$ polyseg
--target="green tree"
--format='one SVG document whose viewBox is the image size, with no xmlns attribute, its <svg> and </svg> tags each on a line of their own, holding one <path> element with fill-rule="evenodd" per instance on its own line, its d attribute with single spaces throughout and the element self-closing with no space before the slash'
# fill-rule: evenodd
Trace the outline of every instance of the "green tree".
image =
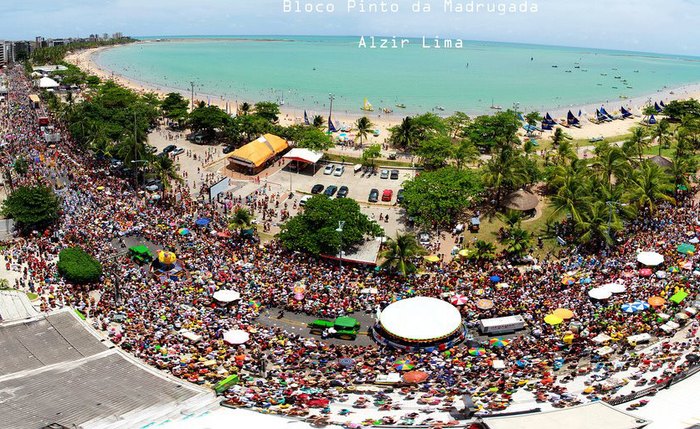
<svg viewBox="0 0 700 429">
<path fill-rule="evenodd" d="M 458 141 L 452 148 L 451 158 L 455 161 L 457 168 L 463 168 L 466 164 L 475 160 L 479 158 L 479 152 L 475 145 L 467 138 L 463 138 Z"/>
<path fill-rule="evenodd" d="M 14 171 L 18 174 L 22 176 L 26 175 L 28 171 L 29 165 L 25 157 L 23 156 L 19 156 L 14 162 Z"/>
<path fill-rule="evenodd" d="M 313 126 L 317 128 L 323 128 L 325 124 L 325 119 L 320 115 L 315 115 L 313 118 Z"/>
<path fill-rule="evenodd" d="M 383 232 L 382 228 L 374 221 L 369 220 L 360 210 L 358 203 L 354 200 L 347 198 L 331 199 L 319 194 L 307 201 L 303 211 L 283 225 L 278 237 L 285 248 L 294 251 L 302 251 L 317 255 L 323 254 L 330 255 L 337 255 L 340 249 L 346 250 L 351 249 L 364 242 L 366 236 L 381 236 Z M 338 232 L 339 222 L 344 222 L 342 232 Z"/>
<path fill-rule="evenodd" d="M 651 213 L 655 213 L 658 201 L 665 201 L 675 203 L 674 197 L 669 196 L 675 191 L 674 187 L 670 182 L 670 177 L 657 165 L 649 161 L 645 161 L 635 170 L 630 181 L 628 200 L 632 202 L 641 210 L 646 209 Z"/>
<path fill-rule="evenodd" d="M 536 126 L 540 121 L 542 117 L 541 113 L 537 111 L 527 113 L 524 117 L 528 125 L 532 126 Z"/>
<path fill-rule="evenodd" d="M 459 138 L 463 136 L 466 128 L 469 124 L 471 122 L 471 118 L 464 112 L 456 111 L 451 116 L 447 117 L 444 121 L 447 128 L 448 135 L 453 139 Z"/>
<path fill-rule="evenodd" d="M 625 153 L 618 146 L 611 146 L 607 144 L 596 146 L 597 157 L 590 164 L 610 191 L 614 185 L 613 178 L 617 178 L 618 182 L 624 180 L 629 174 L 630 169 Z"/>
<path fill-rule="evenodd" d="M 379 144 L 375 144 L 368 147 L 363 151 L 362 155 L 363 165 L 369 165 L 373 166 L 375 159 L 381 156 L 381 147 Z"/>
<path fill-rule="evenodd" d="M 507 233 L 501 242 L 505 247 L 506 252 L 510 257 L 517 258 L 521 258 L 527 253 L 532 241 L 532 236 L 528 231 L 523 229 L 518 226 L 515 226 L 508 229 Z"/>
<path fill-rule="evenodd" d="M 175 164 L 172 158 L 168 156 L 157 156 L 152 158 L 150 165 L 156 176 L 162 182 L 164 193 L 167 193 L 172 187 L 172 181 L 180 184 L 184 184 L 184 181 L 177 171 Z"/>
<path fill-rule="evenodd" d="M 215 136 L 217 130 L 223 130 L 225 126 L 229 123 L 231 118 L 221 109 L 216 106 L 208 106 L 200 104 L 189 115 L 189 123 L 193 131 L 202 132 L 204 140 L 212 140 Z"/>
<path fill-rule="evenodd" d="M 370 120 L 370 119 L 365 116 L 363 116 L 356 121 L 355 126 L 357 129 L 357 136 L 359 141 L 359 145 L 362 146 L 363 141 L 365 140 L 372 131 L 374 124 Z"/>
<path fill-rule="evenodd" d="M 103 271 L 101 263 L 82 249 L 77 247 L 63 249 L 59 254 L 59 259 L 57 265 L 58 272 L 68 280 L 72 282 L 81 284 L 88 283 L 94 283 L 100 280 Z"/>
<path fill-rule="evenodd" d="M 259 136 L 267 133 L 272 130 L 272 125 L 265 119 L 256 115 L 247 114 L 238 116 L 232 119 L 225 128 L 225 133 L 229 139 L 236 143 L 241 143 L 248 142 Z M 286 136 L 291 140 L 296 140 L 292 136 Z"/>
<path fill-rule="evenodd" d="M 509 209 L 504 212 L 498 214 L 499 219 L 509 228 L 519 227 L 521 224 L 523 216 L 522 212 L 515 210 Z"/>
<path fill-rule="evenodd" d="M 674 100 L 669 102 L 664 109 L 664 114 L 674 121 L 679 121 L 686 117 L 700 117 L 700 102 L 692 98 L 688 100 Z"/>
<path fill-rule="evenodd" d="M 488 261 L 494 259 L 496 251 L 496 247 L 493 243 L 482 240 L 477 240 L 474 244 L 474 249 L 470 253 L 469 258 L 476 261 Z"/>
<path fill-rule="evenodd" d="M 563 143 L 571 140 L 572 138 L 561 129 L 563 128 L 556 128 L 554 133 L 552 137 L 552 143 L 553 147 L 557 147 Z"/>
<path fill-rule="evenodd" d="M 419 156 L 425 169 L 432 170 L 445 166 L 447 164 L 447 160 L 453 155 L 453 147 L 451 139 L 447 136 L 438 134 L 426 140 L 421 141 L 415 151 L 415 154 Z"/>
<path fill-rule="evenodd" d="M 555 219 L 563 213 L 569 213 L 576 224 L 582 223 L 582 216 L 581 211 L 591 202 L 590 179 L 584 170 L 578 171 L 569 166 L 562 169 L 562 173 L 552 180 L 556 185 L 557 192 L 551 196 L 550 201 L 554 210 L 550 215 L 549 220 Z"/>
<path fill-rule="evenodd" d="M 385 260 L 380 267 L 387 268 L 399 273 L 404 277 L 414 272 L 416 268 L 412 261 L 417 256 L 423 255 L 427 253 L 425 249 L 417 242 L 415 235 L 409 233 L 405 234 L 397 233 L 396 237 L 387 241 L 385 245 L 385 250 L 380 254 Z"/>
<path fill-rule="evenodd" d="M 416 142 L 418 138 L 416 128 L 411 117 L 405 117 L 399 125 L 389 128 L 390 134 L 390 141 L 392 146 L 405 151 L 412 147 Z"/>
<path fill-rule="evenodd" d="M 295 142 L 297 147 L 304 148 L 318 152 L 327 150 L 335 146 L 330 136 L 318 128 L 302 126 L 288 127 L 287 132 L 289 139 Z"/>
<path fill-rule="evenodd" d="M 278 104 L 273 102 L 259 102 L 255 104 L 255 114 L 258 116 L 263 118 L 269 122 L 273 124 L 278 122 L 279 118 L 280 110 Z"/>
<path fill-rule="evenodd" d="M 437 170 L 425 172 L 404 183 L 404 206 L 409 216 L 415 218 L 418 224 L 429 228 L 435 226 L 446 227 L 456 223 L 470 203 L 483 189 L 479 175 L 474 170 L 461 170 L 454 167 L 445 167 Z"/>
<path fill-rule="evenodd" d="M 662 118 L 657 124 L 651 131 L 651 138 L 655 140 L 659 147 L 658 150 L 658 155 L 661 157 L 662 149 L 670 147 L 671 137 L 670 123 L 666 118 Z"/>
<path fill-rule="evenodd" d="M 623 144 L 623 151 L 630 157 L 634 155 L 638 156 L 639 163 L 641 163 L 643 158 L 644 149 L 649 146 L 649 141 L 647 138 L 647 134 L 645 129 L 641 127 L 636 127 L 631 129 L 631 135 Z"/>
<path fill-rule="evenodd" d="M 614 235 L 623 229 L 623 225 L 618 214 L 617 204 L 601 201 L 596 201 L 586 206 L 582 212 L 581 221 L 577 226 L 578 233 L 577 237 L 577 241 L 581 243 L 594 243 L 598 245 L 614 245 Z"/>
<path fill-rule="evenodd" d="M 239 114 L 244 116 L 249 114 L 252 112 L 253 108 L 250 103 L 246 102 L 244 102 L 240 105 L 239 110 Z"/>
<path fill-rule="evenodd" d="M 511 149 L 520 141 L 517 135 L 520 126 L 520 122 L 515 112 L 510 110 L 503 112 L 499 112 L 493 115 L 487 115 L 479 116 L 472 121 L 466 128 L 466 135 L 474 145 L 489 151 L 500 151 L 507 148 Z"/>
<path fill-rule="evenodd" d="M 251 213 L 247 208 L 243 207 L 238 207 L 228 219 L 228 226 L 229 230 L 234 231 L 238 231 L 249 228 L 252 224 L 253 217 Z"/>
<path fill-rule="evenodd" d="M 187 118 L 189 102 L 179 93 L 171 92 L 162 100 L 160 107 L 165 117 L 173 121 L 175 121 L 179 124 Z"/>
<path fill-rule="evenodd" d="M 48 186 L 41 185 L 23 186 L 16 189 L 10 193 L 3 203 L 2 210 L 3 215 L 14 220 L 23 232 L 36 229 L 42 229 L 59 219 L 61 207 L 61 201 Z"/>
</svg>

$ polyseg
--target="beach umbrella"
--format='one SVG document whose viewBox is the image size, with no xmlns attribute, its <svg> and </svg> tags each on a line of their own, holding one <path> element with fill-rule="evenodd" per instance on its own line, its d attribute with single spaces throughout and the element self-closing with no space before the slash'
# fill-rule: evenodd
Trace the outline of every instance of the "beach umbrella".
<svg viewBox="0 0 700 429">
<path fill-rule="evenodd" d="M 681 290 L 673 295 L 670 299 L 673 303 L 680 304 L 688 295 L 686 292 Z"/>
<path fill-rule="evenodd" d="M 458 306 L 464 305 L 470 300 L 467 296 L 459 294 L 458 294 L 451 297 L 450 301 L 453 305 Z"/>
<path fill-rule="evenodd" d="M 662 264 L 664 261 L 664 256 L 656 252 L 640 252 L 637 256 L 637 261 L 642 264 L 648 266 L 656 266 Z"/>
<path fill-rule="evenodd" d="M 486 349 L 485 349 L 482 347 L 474 347 L 468 349 L 468 353 L 473 356 L 482 356 L 486 355 Z"/>
<path fill-rule="evenodd" d="M 562 308 L 557 308 L 552 314 L 564 320 L 568 320 L 572 318 L 573 318 L 574 314 L 570 309 Z"/>
<path fill-rule="evenodd" d="M 250 337 L 249 333 L 245 331 L 236 329 L 237 330 L 230 330 L 225 332 L 223 337 L 224 341 L 230 344 L 235 345 L 242 344 L 248 341 Z"/>
<path fill-rule="evenodd" d="M 481 309 L 482 310 L 486 310 L 490 309 L 494 307 L 494 305 L 493 301 L 486 299 L 479 299 L 476 304 L 477 308 Z"/>
<path fill-rule="evenodd" d="M 461 257 L 465 257 L 465 258 L 469 257 L 470 253 L 468 249 L 463 249 L 459 251 L 458 254 Z"/>
<path fill-rule="evenodd" d="M 414 370 L 407 372 L 403 375 L 403 380 L 408 383 L 421 383 L 427 380 L 429 374 L 423 371 Z"/>
<path fill-rule="evenodd" d="M 634 313 L 637 311 L 633 303 L 626 303 L 621 306 L 621 310 L 626 313 Z"/>
<path fill-rule="evenodd" d="M 680 312 L 674 315 L 675 319 L 680 320 L 685 320 L 689 319 L 689 317 L 686 313 Z"/>
<path fill-rule="evenodd" d="M 649 303 L 642 301 L 636 301 L 633 303 L 632 304 L 635 309 L 635 311 L 644 311 L 648 309 L 649 309 L 650 306 Z"/>
<path fill-rule="evenodd" d="M 552 326 L 555 326 L 560 324 L 564 321 L 563 320 L 562 318 L 553 314 L 549 314 L 544 318 L 544 322 Z"/>
<path fill-rule="evenodd" d="M 607 289 L 600 287 L 602 288 L 598 288 L 592 289 L 588 292 L 589 297 L 590 297 L 597 300 L 604 300 L 608 299 L 612 296 L 612 292 Z"/>
<path fill-rule="evenodd" d="M 408 371 L 414 368 L 416 366 L 409 360 L 398 360 L 394 362 L 394 367 L 396 370 L 403 371 Z"/>
<path fill-rule="evenodd" d="M 616 293 L 623 293 L 626 291 L 626 287 L 623 285 L 619 283 L 608 283 L 600 287 L 615 294 Z"/>
<path fill-rule="evenodd" d="M 427 261 L 431 263 L 436 263 L 440 261 L 440 259 L 438 256 L 434 255 L 430 255 L 423 258 Z"/>
<path fill-rule="evenodd" d="M 187 228 L 182 228 L 178 229 L 178 234 L 183 236 L 188 235 L 190 234 L 190 230 Z"/>
<path fill-rule="evenodd" d="M 501 281 L 501 277 L 497 275 L 492 275 L 489 279 L 491 282 L 496 283 L 500 282 Z"/>
<path fill-rule="evenodd" d="M 217 301 L 224 303 L 228 303 L 240 300 L 240 293 L 232 290 L 218 290 L 213 294 L 213 298 Z"/>
<path fill-rule="evenodd" d="M 592 283 L 592 279 L 589 277 L 584 277 L 586 278 L 582 278 L 578 281 L 582 284 L 588 284 Z"/>
<path fill-rule="evenodd" d="M 254 300 L 250 300 L 248 303 L 251 308 L 252 306 L 254 310 L 257 311 L 258 311 L 260 307 L 260 303 Z"/>
<path fill-rule="evenodd" d="M 338 359 L 339 366 L 340 365 L 347 368 L 354 366 L 355 362 L 355 360 L 351 358 L 345 357 Z"/>
<path fill-rule="evenodd" d="M 676 273 L 680 272 L 680 270 L 677 266 L 673 266 L 669 268 L 669 272 L 672 273 Z"/>
<path fill-rule="evenodd" d="M 689 240 L 689 243 L 693 244 L 697 244 L 700 243 L 700 239 L 698 237 L 694 237 Z"/>
<path fill-rule="evenodd" d="M 691 254 L 695 252 L 696 250 L 695 246 L 691 244 L 687 243 L 684 243 L 677 246 L 677 251 L 682 254 Z"/>
<path fill-rule="evenodd" d="M 657 278 L 662 279 L 666 278 L 667 274 L 666 272 L 662 270 L 658 270 L 655 274 Z"/>
<path fill-rule="evenodd" d="M 652 270 L 648 268 L 644 268 L 639 271 L 640 276 L 645 277 L 650 277 L 652 274 Z"/>
<path fill-rule="evenodd" d="M 210 223 L 210 219 L 206 218 L 200 218 L 196 220 L 195 224 L 199 227 L 205 227 Z"/>
<path fill-rule="evenodd" d="M 566 276 L 568 277 L 564 277 L 561 282 L 564 285 L 572 285 L 575 283 L 575 279 L 572 277 Z"/>
<path fill-rule="evenodd" d="M 502 338 L 493 338 L 489 340 L 489 345 L 493 348 L 501 348 L 506 346 L 510 344 L 510 341 Z"/>
<path fill-rule="evenodd" d="M 652 296 L 646 301 L 653 307 L 659 307 L 663 306 L 666 302 L 667 301 L 663 298 L 659 296 Z"/>
</svg>

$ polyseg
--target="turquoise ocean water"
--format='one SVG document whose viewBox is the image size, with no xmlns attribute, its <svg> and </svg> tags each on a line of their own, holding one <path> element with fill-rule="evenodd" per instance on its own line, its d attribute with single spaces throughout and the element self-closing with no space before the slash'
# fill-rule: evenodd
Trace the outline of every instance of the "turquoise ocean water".
<svg viewBox="0 0 700 429">
<path fill-rule="evenodd" d="M 445 115 L 458 109 L 472 114 L 488 112 L 492 104 L 510 108 L 517 102 L 520 110 L 547 110 L 608 100 L 617 104 L 624 97 L 637 97 L 662 90 L 700 82 L 700 58 L 590 49 L 465 41 L 463 49 L 424 49 L 420 39 L 414 39 L 402 49 L 380 49 L 358 48 L 359 37 L 219 37 L 173 38 L 156 42 L 154 37 L 142 39 L 150 42 L 112 48 L 101 53 L 94 60 L 101 66 L 123 76 L 167 90 L 176 89 L 189 92 L 191 80 L 195 82 L 196 99 L 224 98 L 233 104 L 244 101 L 284 101 L 286 107 L 296 110 L 307 109 L 309 113 L 328 114 L 330 92 L 335 95 L 333 111 L 359 114 L 365 96 L 373 105 L 377 114 L 382 107 L 392 108 L 396 114 L 424 112 L 443 106 Z M 398 109 L 395 104 L 406 104 L 406 109 Z"/>
</svg>

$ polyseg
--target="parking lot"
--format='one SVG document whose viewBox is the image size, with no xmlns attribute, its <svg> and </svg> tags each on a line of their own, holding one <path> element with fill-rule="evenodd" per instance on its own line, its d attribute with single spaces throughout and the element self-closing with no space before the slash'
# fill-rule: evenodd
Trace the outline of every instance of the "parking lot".
<svg viewBox="0 0 700 429">
<path fill-rule="evenodd" d="M 390 207 L 396 204 L 397 194 L 404 181 L 411 179 L 415 176 L 414 170 L 385 168 L 389 171 L 394 170 L 398 172 L 398 178 L 393 180 L 388 177 L 382 180 L 381 175 L 382 168 L 378 167 L 373 175 L 365 174 L 363 178 L 362 172 L 355 173 L 352 165 L 345 165 L 343 175 L 326 174 L 326 167 L 330 165 L 338 167 L 339 163 L 317 165 L 315 173 L 313 167 L 309 167 L 298 173 L 288 166 L 271 176 L 269 180 L 283 186 L 286 184 L 288 189 L 291 180 L 291 188 L 296 192 L 311 194 L 313 186 L 319 184 L 323 186 L 322 194 L 331 185 L 338 187 L 348 186 L 348 198 L 354 199 L 360 203 L 369 204 L 368 198 L 372 189 L 378 189 L 378 201 L 372 205 Z M 389 201 L 381 201 L 385 190 L 391 191 L 391 197 Z"/>
</svg>

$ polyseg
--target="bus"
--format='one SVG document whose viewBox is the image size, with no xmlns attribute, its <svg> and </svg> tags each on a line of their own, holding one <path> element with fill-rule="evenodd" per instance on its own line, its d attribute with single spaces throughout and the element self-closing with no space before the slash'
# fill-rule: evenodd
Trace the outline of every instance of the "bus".
<svg viewBox="0 0 700 429">
<path fill-rule="evenodd" d="M 491 335 L 513 332 L 524 328 L 525 324 L 525 321 L 521 315 L 516 315 L 512 316 L 486 319 L 479 320 L 478 330 L 483 334 L 493 334 Z"/>
</svg>

